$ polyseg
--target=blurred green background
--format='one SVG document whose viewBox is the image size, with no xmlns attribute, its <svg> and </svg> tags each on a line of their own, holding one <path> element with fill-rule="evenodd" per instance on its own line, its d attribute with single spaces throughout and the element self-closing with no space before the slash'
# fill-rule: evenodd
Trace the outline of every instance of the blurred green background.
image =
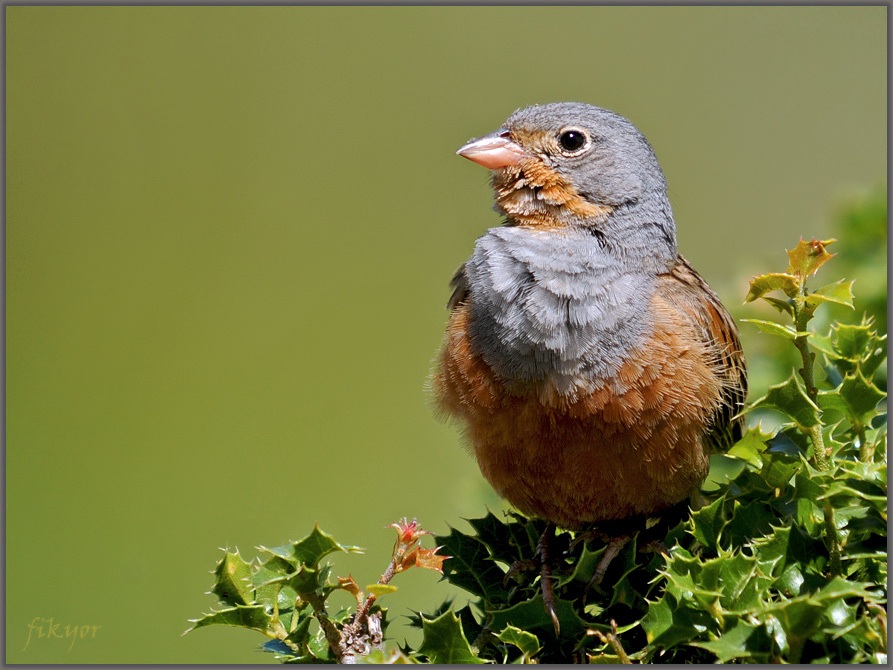
<svg viewBox="0 0 893 670">
<path fill-rule="evenodd" d="M 252 632 L 211 628 L 180 637 L 191 618 L 212 606 L 210 574 L 222 546 L 238 546 L 248 558 L 257 544 L 275 545 L 304 536 L 316 521 L 341 541 L 368 547 L 368 555 L 339 557 L 337 571 L 371 584 L 385 567 L 394 535 L 384 526 L 406 514 L 437 532 L 498 504 L 451 427 L 433 418 L 423 387 L 446 320 L 447 282 L 485 228 L 496 225 L 485 171 L 452 154 L 467 138 L 493 130 L 514 109 L 535 102 L 582 99 L 630 117 L 651 141 L 666 171 L 683 251 L 730 304 L 741 304 L 749 275 L 783 266 L 783 247 L 826 232 L 833 203 L 860 188 L 886 180 L 886 7 L 431 7 L 40 7 L 6 6 L 7 48 L 7 427 L 7 662 L 272 662 Z M 388 600 L 398 625 L 411 610 L 433 609 L 450 590 L 432 573 L 412 572 Z M 87 640 L 27 637 L 34 619 L 101 627 Z"/>
</svg>

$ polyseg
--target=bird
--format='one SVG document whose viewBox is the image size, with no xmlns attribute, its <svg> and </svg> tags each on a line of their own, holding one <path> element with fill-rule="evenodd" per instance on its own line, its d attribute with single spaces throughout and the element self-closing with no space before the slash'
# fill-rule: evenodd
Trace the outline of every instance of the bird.
<svg viewBox="0 0 893 670">
<path fill-rule="evenodd" d="M 716 294 L 678 250 L 676 230 L 665 177 L 651 145 L 631 121 L 609 110 L 578 101 L 532 105 L 515 111 L 497 130 L 466 143 L 456 153 L 490 170 L 495 210 L 504 220 L 477 239 L 471 256 L 452 277 L 446 333 L 430 379 L 438 411 L 457 421 L 483 475 L 500 496 L 525 515 L 548 521 L 547 533 L 556 527 L 574 530 L 653 517 L 688 501 L 708 474 L 710 453 L 726 450 L 742 435 L 741 412 L 747 392 L 746 365 L 735 322 Z M 545 592 L 552 571 L 543 565 L 544 599 L 554 598 Z"/>
</svg>

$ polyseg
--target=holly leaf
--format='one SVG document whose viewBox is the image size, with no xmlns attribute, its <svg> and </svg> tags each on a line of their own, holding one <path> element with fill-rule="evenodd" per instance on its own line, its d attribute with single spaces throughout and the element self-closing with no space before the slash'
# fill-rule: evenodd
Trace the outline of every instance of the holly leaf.
<svg viewBox="0 0 893 670">
<path fill-rule="evenodd" d="M 751 613 L 759 617 L 771 615 L 779 621 L 784 631 L 788 643 L 797 640 L 806 640 L 820 629 L 824 615 L 840 598 L 857 598 L 872 601 L 872 595 L 866 588 L 868 584 L 850 581 L 838 576 L 832 579 L 814 593 L 793 598 L 774 601 Z"/>
<path fill-rule="evenodd" d="M 876 413 L 878 404 L 886 398 L 886 394 L 869 381 L 858 370 L 854 373 L 847 375 L 839 387 L 832 391 L 823 391 L 819 393 L 819 404 L 824 409 L 840 411 L 852 424 L 865 425 Z"/>
<path fill-rule="evenodd" d="M 812 306 L 817 306 L 822 303 L 826 302 L 830 302 L 847 306 L 853 309 L 853 301 L 854 297 L 852 287 L 855 280 L 846 281 L 842 279 L 837 282 L 822 287 L 809 294 L 805 299 L 806 304 Z"/>
<path fill-rule="evenodd" d="M 336 552 L 364 553 L 364 549 L 358 547 L 341 545 L 330 535 L 320 530 L 317 524 L 310 535 L 292 545 L 293 556 L 305 565 L 315 569 L 321 559 L 327 555 Z"/>
<path fill-rule="evenodd" d="M 453 611 L 448 611 L 434 619 L 428 619 L 422 615 L 423 640 L 417 651 L 427 656 L 431 663 L 438 664 L 481 664 L 487 662 L 478 657 L 472 649 L 464 634 L 461 621 Z"/>
<path fill-rule="evenodd" d="M 612 607 L 618 603 L 632 607 L 640 597 L 636 590 L 631 584 L 629 578 L 631 574 L 642 567 L 639 562 L 640 555 L 637 549 L 638 538 L 634 535 L 623 547 L 620 552 L 612 562 L 612 569 L 615 563 L 620 570 L 619 576 L 610 588 L 611 596 L 608 607 Z M 599 589 L 606 589 L 609 585 L 608 577 L 614 569 L 608 571 Z"/>
<path fill-rule="evenodd" d="M 771 533 L 753 540 L 754 553 L 759 563 L 761 571 L 768 576 L 773 576 L 777 578 L 783 574 L 790 564 L 796 564 L 809 558 L 809 554 L 817 549 L 817 541 L 812 538 L 806 538 L 799 529 L 795 531 L 791 526 L 773 528 Z"/>
<path fill-rule="evenodd" d="M 434 539 L 451 558 L 443 567 L 443 574 L 451 583 L 485 599 L 489 603 L 508 603 L 508 592 L 503 583 L 504 574 L 495 561 L 490 559 L 488 548 L 478 539 L 451 528 L 451 533 L 447 536 L 438 536 Z"/>
<path fill-rule="evenodd" d="M 253 572 L 251 577 L 253 585 L 257 587 L 263 586 L 281 579 L 294 572 L 299 566 L 294 562 L 289 561 L 277 555 L 273 555 L 267 560 L 253 567 Z M 262 547 L 259 547 L 260 550 L 270 552 Z"/>
<path fill-rule="evenodd" d="M 589 548 L 588 543 L 584 543 L 583 548 L 579 556 L 575 561 L 573 571 L 564 575 L 559 577 L 556 586 L 561 587 L 572 582 L 577 582 L 585 586 L 592 577 L 598 564 L 606 549 L 606 546 L 602 546 L 595 550 Z"/>
<path fill-rule="evenodd" d="M 292 630 L 282 642 L 288 650 L 287 654 L 290 659 L 295 659 L 291 662 L 315 663 L 326 658 L 327 654 L 318 649 L 323 658 L 314 655 L 310 649 L 310 643 L 313 637 L 309 632 L 310 626 L 314 618 L 308 614 L 296 620 Z M 272 643 L 267 643 L 264 648 L 278 654 L 282 653 L 281 648 L 274 647 Z M 268 645 L 275 648 L 270 649 Z"/>
<path fill-rule="evenodd" d="M 833 325 L 830 338 L 833 348 L 838 357 L 854 361 L 859 360 L 869 347 L 873 332 L 867 325 L 838 324 Z"/>
<path fill-rule="evenodd" d="M 520 661 L 522 663 L 529 663 L 532 657 L 539 652 L 540 648 L 539 641 L 536 636 L 529 632 L 520 629 L 514 626 L 508 625 L 495 636 L 502 642 L 515 646 L 520 650 L 522 655 Z"/>
<path fill-rule="evenodd" d="M 765 650 L 769 648 L 766 632 L 760 624 L 754 625 L 738 619 L 733 626 L 719 637 L 709 641 L 700 641 L 690 642 L 691 646 L 702 648 L 715 654 L 719 663 L 726 663 L 738 659 L 752 659 L 755 655 L 768 656 Z"/>
<path fill-rule="evenodd" d="M 667 577 L 666 593 L 672 596 L 681 602 L 688 602 L 694 599 L 705 609 L 712 603 L 722 596 L 720 589 L 718 565 L 715 560 L 703 562 L 686 551 L 675 547 L 663 573 Z"/>
<path fill-rule="evenodd" d="M 770 387 L 767 394 L 753 403 L 751 409 L 758 407 L 766 407 L 776 409 L 790 418 L 802 429 L 806 430 L 818 424 L 819 422 L 820 409 L 808 396 L 804 387 L 798 376 L 793 374 L 786 382 Z"/>
<path fill-rule="evenodd" d="M 790 299 L 781 299 L 765 295 L 762 295 L 762 299 L 770 304 L 780 312 L 784 312 L 788 314 L 792 317 L 794 316 L 794 307 Z"/>
<path fill-rule="evenodd" d="M 820 353 L 824 354 L 831 359 L 836 358 L 836 354 L 831 336 L 816 332 L 810 334 L 810 343 L 811 348 Z"/>
<path fill-rule="evenodd" d="M 858 365 L 859 369 L 866 378 L 871 378 L 881 364 L 887 357 L 887 352 L 886 345 L 887 335 L 882 336 L 874 339 L 871 345 L 860 360 Z"/>
<path fill-rule="evenodd" d="M 808 451 L 810 444 L 808 438 L 798 431 L 795 427 L 791 426 L 780 430 L 773 436 L 766 441 L 767 447 L 766 454 L 782 454 L 793 459 L 799 459 L 801 455 Z"/>
<path fill-rule="evenodd" d="M 225 609 L 205 615 L 199 619 L 189 621 L 194 625 L 185 632 L 187 633 L 196 629 L 215 624 L 242 627 L 256 630 L 271 636 L 275 636 L 273 618 L 262 605 L 251 605 L 247 606 L 237 605 L 237 606 Z"/>
<path fill-rule="evenodd" d="M 878 335 L 876 331 L 872 329 L 870 320 L 864 320 L 860 325 L 842 324 L 835 324 L 832 328 L 831 335 L 821 339 L 817 348 L 824 353 L 829 362 L 840 370 L 843 375 L 860 370 L 866 378 L 872 377 L 879 366 L 886 358 L 886 335 Z"/>
<path fill-rule="evenodd" d="M 699 509 L 693 513 L 691 518 L 692 534 L 703 546 L 710 550 L 715 550 L 719 545 L 719 540 L 721 533 L 727 522 L 724 513 L 726 502 L 725 496 L 721 496 L 711 503 Z"/>
<path fill-rule="evenodd" d="M 763 275 L 757 276 L 751 279 L 748 293 L 745 298 L 745 303 L 750 302 L 762 297 L 766 294 L 776 290 L 782 290 L 788 297 L 793 298 L 798 294 L 800 282 L 796 276 L 786 273 L 769 273 Z"/>
<path fill-rule="evenodd" d="M 768 433 L 764 433 L 761 429 L 759 425 L 748 429 L 742 437 L 729 450 L 726 455 L 746 462 L 758 468 L 762 467 L 762 459 L 761 454 L 766 451 L 767 447 L 766 441 L 773 436 Z"/>
<path fill-rule="evenodd" d="M 771 489 L 779 491 L 785 489 L 792 478 L 801 468 L 800 458 L 792 459 L 781 453 L 775 453 L 765 460 L 763 466 L 760 471 L 760 474 Z"/>
<path fill-rule="evenodd" d="M 545 608 L 542 596 L 539 592 L 533 598 L 506 609 L 486 610 L 491 617 L 490 627 L 494 630 L 499 630 L 511 625 L 527 631 L 539 631 L 544 635 L 554 636 L 553 622 Z M 560 624 L 561 638 L 578 640 L 587 628 L 587 623 L 577 614 L 571 601 L 556 598 L 556 612 Z"/>
<path fill-rule="evenodd" d="M 840 396 L 846 403 L 849 409 L 848 416 L 862 424 L 867 423 L 875 412 L 878 404 L 886 398 L 886 394 L 880 390 L 863 376 L 861 372 L 857 370 L 855 374 L 847 375 L 838 390 Z"/>
<path fill-rule="evenodd" d="M 237 549 L 234 553 L 225 552 L 224 558 L 219 561 L 214 573 L 217 578 L 211 592 L 227 605 L 248 605 L 254 602 L 254 592 L 251 578 L 252 573 L 250 564 L 242 559 Z"/>
<path fill-rule="evenodd" d="M 670 648 L 681 643 L 687 643 L 697 638 L 708 626 L 713 625 L 707 612 L 689 605 L 683 601 L 678 601 L 674 595 L 665 592 L 661 598 L 649 606 L 641 622 L 646 634 L 646 639 L 651 646 L 658 648 Z"/>
<path fill-rule="evenodd" d="M 286 574 L 294 571 L 300 567 L 300 561 L 295 557 L 294 552 L 293 545 L 290 544 L 271 548 L 261 545 L 257 547 L 258 551 L 271 555 L 271 558 L 266 561 L 265 565 L 271 570 Z"/>
<path fill-rule="evenodd" d="M 724 544 L 731 546 L 738 546 L 748 543 L 754 539 L 771 532 L 772 523 L 777 523 L 777 518 L 774 512 L 766 503 L 765 498 L 758 496 L 750 500 L 741 501 L 735 500 L 732 506 L 732 513 L 723 533 Z"/>
<path fill-rule="evenodd" d="M 771 564 L 765 564 L 755 556 L 750 556 L 739 553 L 712 559 L 718 562 L 719 574 L 719 583 L 722 590 L 720 602 L 725 609 L 743 614 L 761 605 L 761 597 L 768 593 L 769 586 L 774 582 L 771 572 Z"/>
<path fill-rule="evenodd" d="M 825 247 L 837 241 L 833 239 L 822 241 L 815 239 L 808 242 L 801 238 L 797 246 L 793 249 L 787 251 L 790 263 L 788 273 L 804 278 L 816 272 L 820 267 L 835 255 L 828 252 Z"/>
<path fill-rule="evenodd" d="M 540 532 L 533 528 L 534 522 L 526 519 L 522 522 L 514 521 L 503 521 L 490 511 L 486 516 L 481 518 L 468 520 L 469 525 L 476 531 L 478 540 L 487 546 L 493 558 L 509 565 L 534 553 Z"/>
<path fill-rule="evenodd" d="M 298 594 L 309 594 L 314 593 L 321 589 L 325 586 L 330 570 L 330 566 L 325 566 L 319 570 L 312 569 L 305 565 L 298 571 L 287 578 L 284 582 Z"/>
<path fill-rule="evenodd" d="M 809 336 L 808 332 L 797 331 L 790 326 L 784 325 L 769 321 L 752 319 L 741 319 L 742 322 L 750 323 L 756 326 L 762 333 L 779 336 L 792 341 L 799 337 Z"/>
</svg>

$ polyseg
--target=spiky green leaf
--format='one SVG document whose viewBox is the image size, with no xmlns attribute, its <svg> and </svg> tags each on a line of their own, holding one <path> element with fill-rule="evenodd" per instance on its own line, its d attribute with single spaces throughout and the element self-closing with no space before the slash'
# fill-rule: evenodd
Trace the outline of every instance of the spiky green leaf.
<svg viewBox="0 0 893 670">
<path fill-rule="evenodd" d="M 481 664 L 486 662 L 475 654 L 464 634 L 461 621 L 453 611 L 448 611 L 433 620 L 422 617 L 423 640 L 417 652 L 428 657 L 431 663 L 442 664 Z"/>
<path fill-rule="evenodd" d="M 739 619 L 734 621 L 729 630 L 725 631 L 719 636 L 713 636 L 709 641 L 696 641 L 689 643 L 695 647 L 705 649 L 715 654 L 717 663 L 726 663 L 740 659 L 753 660 L 763 663 L 768 656 L 769 645 L 765 631 L 760 624 L 751 624 L 744 620 Z"/>
<path fill-rule="evenodd" d="M 826 302 L 830 302 L 847 306 L 852 308 L 854 296 L 852 289 L 854 280 L 847 281 L 842 279 L 837 282 L 823 286 L 808 295 L 805 300 L 808 305 L 817 306 L 822 303 Z"/>
<path fill-rule="evenodd" d="M 525 601 L 511 607 L 501 609 L 487 610 L 491 617 L 491 627 L 496 630 L 500 630 L 508 626 L 513 626 L 537 634 L 541 637 L 549 635 L 554 636 L 554 630 L 552 621 L 545 607 L 541 593 Z M 588 624 L 576 612 L 572 602 L 558 598 L 556 602 L 556 611 L 560 625 L 562 639 L 577 639 L 585 630 Z"/>
<path fill-rule="evenodd" d="M 741 321 L 745 323 L 750 323 L 756 326 L 762 333 L 779 336 L 792 341 L 799 337 L 805 337 L 810 333 L 796 331 L 793 327 L 763 320 L 751 319 L 742 319 Z"/>
<path fill-rule="evenodd" d="M 501 641 L 516 647 L 521 651 L 521 662 L 529 662 L 539 651 L 541 647 L 539 641 L 536 636 L 529 632 L 520 629 L 514 626 L 508 625 L 495 636 Z"/>
<path fill-rule="evenodd" d="M 835 255 L 827 252 L 826 247 L 835 242 L 835 238 L 822 241 L 815 239 L 808 241 L 801 239 L 797 246 L 787 252 L 790 263 L 788 272 L 804 278 L 814 273 L 823 265 Z"/>
<path fill-rule="evenodd" d="M 776 290 L 782 290 L 788 297 L 792 298 L 797 295 L 799 288 L 799 280 L 794 275 L 787 273 L 770 273 L 754 277 L 750 282 L 749 291 L 744 302 L 750 302 L 762 297 L 766 294 Z"/>
<path fill-rule="evenodd" d="M 215 571 L 215 583 L 211 591 L 224 603 L 230 605 L 248 605 L 254 602 L 254 594 L 251 577 L 252 573 L 251 567 L 240 555 L 237 549 L 235 552 L 225 552 L 224 558 L 219 561 Z"/>
<path fill-rule="evenodd" d="M 330 535 L 322 531 L 315 525 L 310 535 L 292 545 L 293 556 L 302 563 L 315 569 L 323 557 L 335 552 L 342 552 L 363 553 L 363 549 L 359 547 L 341 545 Z"/>
<path fill-rule="evenodd" d="M 259 631 L 274 638 L 277 633 L 273 618 L 262 605 L 253 605 L 247 606 L 239 605 L 234 607 L 224 609 L 205 615 L 199 619 L 192 621 L 193 625 L 187 632 L 210 625 L 226 625 L 247 628 Z"/>
<path fill-rule="evenodd" d="M 434 539 L 441 548 L 442 554 L 451 556 L 450 560 L 444 563 L 443 573 L 447 580 L 471 593 L 483 597 L 487 603 L 505 603 L 508 599 L 508 593 L 503 581 L 505 574 L 494 561 L 490 560 L 490 553 L 486 545 L 478 539 L 452 528 L 448 536 L 438 536 Z"/>
<path fill-rule="evenodd" d="M 796 374 L 792 374 L 786 382 L 770 387 L 766 395 L 754 402 L 752 408 L 760 407 L 771 408 L 778 410 L 794 421 L 800 427 L 806 429 L 819 424 L 820 409 L 808 396 L 800 379 Z"/>
</svg>

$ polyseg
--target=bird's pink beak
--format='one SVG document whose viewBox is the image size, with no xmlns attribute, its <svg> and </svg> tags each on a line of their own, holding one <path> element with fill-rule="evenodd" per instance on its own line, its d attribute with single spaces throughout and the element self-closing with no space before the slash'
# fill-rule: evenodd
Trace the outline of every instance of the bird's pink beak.
<svg viewBox="0 0 893 670">
<path fill-rule="evenodd" d="M 466 158 L 486 168 L 493 170 L 518 164 L 522 158 L 530 156 L 517 144 L 506 137 L 498 131 L 467 143 L 458 150 L 457 154 Z"/>
</svg>

